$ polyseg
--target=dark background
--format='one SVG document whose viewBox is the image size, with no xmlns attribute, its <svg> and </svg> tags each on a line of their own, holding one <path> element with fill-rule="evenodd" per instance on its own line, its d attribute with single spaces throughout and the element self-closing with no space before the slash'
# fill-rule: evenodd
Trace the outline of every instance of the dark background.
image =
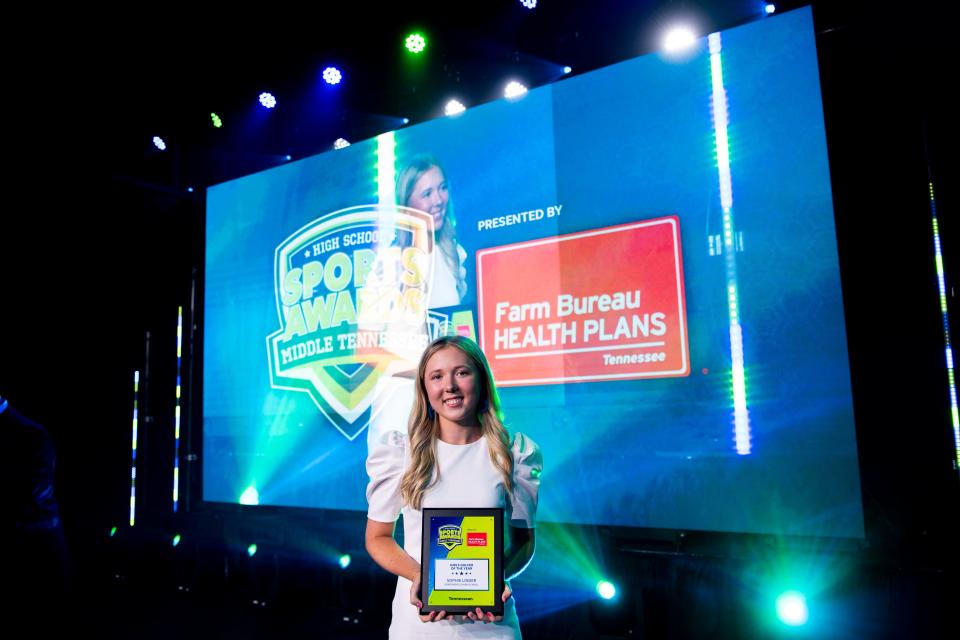
<svg viewBox="0 0 960 640">
<path fill-rule="evenodd" d="M 184 413 L 180 492 L 190 516 L 169 517 L 171 443 L 151 426 L 172 424 L 173 364 L 177 305 L 187 306 L 184 371 L 188 375 L 190 280 L 202 261 L 203 187 L 327 149 L 340 136 L 355 140 L 439 115 L 447 96 L 455 92 L 471 105 L 497 98 L 509 72 L 519 71 L 531 87 L 557 80 L 556 65 L 570 64 L 576 74 L 651 51 L 656 33 L 670 16 L 686 11 L 700 17 L 701 34 L 758 19 L 762 4 L 730 1 L 716 3 L 544 2 L 533 13 L 512 2 L 418 3 L 393 10 L 364 5 L 348 12 L 266 5 L 207 14 L 161 6 L 120 12 L 87 8 L 10 14 L 2 46 L 6 70 L 6 200 L 0 224 L 2 315 L 0 393 L 50 432 L 58 454 L 57 491 L 71 562 L 72 599 L 125 602 L 129 621 L 164 617 L 139 602 L 157 601 L 159 585 L 186 581 L 171 575 L 164 534 L 189 528 L 222 543 L 219 557 L 199 547 L 184 574 L 222 578 L 219 565 L 242 567 L 231 551 L 231 538 L 248 539 L 243 526 L 290 549 L 323 527 L 362 548 L 362 534 L 333 514 L 207 508 L 183 495 L 200 474 L 184 456 L 202 451 Z M 867 536 L 862 546 L 837 553 L 858 567 L 847 586 L 864 615 L 888 623 L 833 634 L 940 636 L 957 576 L 958 486 L 934 258 L 928 182 L 935 186 L 950 312 L 957 316 L 957 181 L 949 158 L 956 139 L 956 106 L 947 96 L 953 76 L 947 15 L 917 4 L 823 2 L 814 9 L 841 266 Z M 785 543 L 673 532 L 591 531 L 611 554 L 624 553 L 638 594 L 631 624 L 652 636 L 750 635 L 715 613 L 729 603 L 702 585 L 743 584 L 749 558 Z M 106 534 L 128 520 L 132 378 L 135 369 L 150 373 L 141 400 L 137 537 L 130 531 L 114 549 Z M 409 65 L 396 43 L 417 25 L 429 34 L 429 58 Z M 336 98 L 314 94 L 319 73 L 330 60 L 344 70 L 347 80 Z M 255 122 L 255 95 L 267 87 L 282 101 L 269 122 Z M 549 616 L 524 630 L 535 638 L 574 634 L 575 623 L 553 629 Z M 370 570 L 365 594 L 391 592 L 389 581 Z M 171 619 L 199 617 L 201 607 L 181 601 Z M 319 594 L 347 587 L 318 570 Z M 279 571 L 287 586 L 274 586 L 272 601 L 305 577 Z M 225 118 L 224 130 L 209 127 L 211 110 Z M 149 140 L 163 135 L 169 151 L 159 154 Z M 818 541 L 788 541 L 793 547 L 824 549 Z M 376 636 L 383 619 L 358 624 Z M 705 614 L 690 628 L 690 606 Z M 586 626 L 589 612 L 574 609 L 574 618 Z M 184 394 L 199 399 L 199 379 Z M 117 579 L 142 589 L 117 589 Z M 216 620 L 216 606 L 201 617 Z"/>
</svg>

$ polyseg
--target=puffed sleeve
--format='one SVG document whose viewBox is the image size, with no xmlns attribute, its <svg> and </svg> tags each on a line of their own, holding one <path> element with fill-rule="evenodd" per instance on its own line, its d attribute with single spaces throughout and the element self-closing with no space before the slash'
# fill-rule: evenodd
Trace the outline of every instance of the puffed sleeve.
<svg viewBox="0 0 960 640">
<path fill-rule="evenodd" d="M 535 524 L 541 473 L 543 469 L 543 460 L 541 451 L 537 444 L 530 438 L 521 433 L 516 433 L 511 448 L 514 463 L 513 476 L 513 487 L 511 499 L 511 512 L 510 526 L 521 528 L 534 528 Z"/>
<path fill-rule="evenodd" d="M 386 431 L 377 441 L 367 456 L 366 467 L 369 478 L 366 494 L 368 505 L 368 518 L 380 522 L 395 522 L 402 508 L 402 499 L 400 493 L 400 484 L 404 469 L 404 460 L 405 438 L 399 431 Z"/>
</svg>

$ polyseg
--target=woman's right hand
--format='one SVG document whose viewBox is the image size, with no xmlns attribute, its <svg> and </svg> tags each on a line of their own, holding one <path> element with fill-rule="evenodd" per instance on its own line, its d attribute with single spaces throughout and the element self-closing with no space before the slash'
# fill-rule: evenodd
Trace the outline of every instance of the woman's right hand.
<svg viewBox="0 0 960 640">
<path fill-rule="evenodd" d="M 438 612 L 434 611 L 426 615 L 419 615 L 419 612 L 423 605 L 420 596 L 420 573 L 419 569 L 416 575 L 412 582 L 410 593 L 410 602 L 417 610 L 419 619 L 423 622 L 433 622 L 441 620 L 446 616 L 446 612 L 442 611 Z"/>
</svg>

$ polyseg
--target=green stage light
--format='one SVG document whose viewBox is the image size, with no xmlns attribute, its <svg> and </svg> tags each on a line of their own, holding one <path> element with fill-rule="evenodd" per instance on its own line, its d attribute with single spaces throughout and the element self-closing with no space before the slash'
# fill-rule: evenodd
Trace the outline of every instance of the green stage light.
<svg viewBox="0 0 960 640">
<path fill-rule="evenodd" d="M 779 620 L 784 624 L 790 626 L 802 626 L 807 622 L 809 614 L 805 596 L 799 591 L 790 590 L 780 594 L 776 601 L 776 610 Z"/>
<path fill-rule="evenodd" d="M 248 556 L 252 557 L 256 554 L 257 550 L 257 546 L 254 542 L 254 544 L 249 545 L 247 549 Z"/>
<path fill-rule="evenodd" d="M 221 128 L 223 124 L 221 118 L 215 113 L 210 113 L 211 117 L 212 123 L 215 128 Z"/>
<path fill-rule="evenodd" d="M 244 490 L 239 499 L 239 503 L 245 505 L 259 505 L 259 495 L 255 486 L 251 485 Z"/>
<path fill-rule="evenodd" d="M 178 546 L 181 540 L 181 534 L 177 534 L 173 537 L 172 542 L 172 546 L 176 547 L 177 546 Z"/>
<path fill-rule="evenodd" d="M 426 39 L 422 34 L 414 32 L 408 35 L 405 41 L 405 48 L 411 53 L 418 54 L 424 51 L 426 44 Z"/>
<path fill-rule="evenodd" d="M 342 554 L 339 559 L 339 564 L 342 569 L 346 569 L 351 563 L 351 558 L 349 554 Z"/>
<path fill-rule="evenodd" d="M 117 531 L 117 527 L 115 526 L 111 528 L 109 535 L 110 537 L 114 537 L 116 535 Z"/>
<path fill-rule="evenodd" d="M 616 588 L 614 584 L 606 580 L 602 580 L 597 583 L 596 588 L 597 593 L 605 600 L 609 600 L 615 597 L 616 593 Z"/>
</svg>

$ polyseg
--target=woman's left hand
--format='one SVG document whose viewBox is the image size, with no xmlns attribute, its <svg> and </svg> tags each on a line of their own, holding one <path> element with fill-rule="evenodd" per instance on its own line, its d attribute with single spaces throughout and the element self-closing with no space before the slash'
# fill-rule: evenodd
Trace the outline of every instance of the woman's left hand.
<svg viewBox="0 0 960 640">
<path fill-rule="evenodd" d="M 485 623 L 500 622 L 503 618 L 503 616 L 496 616 L 490 612 L 483 613 L 479 607 L 474 611 L 466 612 L 465 617 L 473 621 L 481 621 Z M 505 582 L 502 596 L 502 600 L 505 604 L 508 599 L 512 597 L 512 591 L 508 582 Z"/>
</svg>

